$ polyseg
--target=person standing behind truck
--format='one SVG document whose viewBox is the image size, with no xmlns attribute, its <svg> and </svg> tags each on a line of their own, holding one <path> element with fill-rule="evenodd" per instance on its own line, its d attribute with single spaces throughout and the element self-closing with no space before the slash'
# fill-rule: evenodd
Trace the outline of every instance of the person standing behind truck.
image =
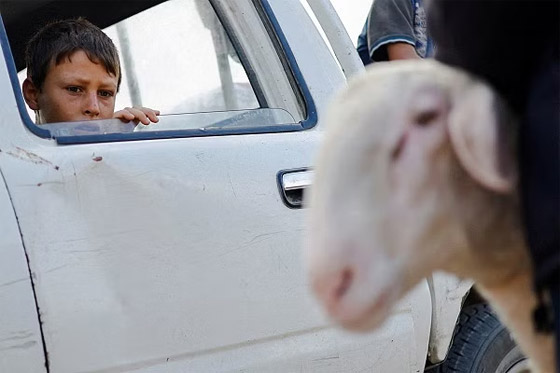
<svg viewBox="0 0 560 373">
<path fill-rule="evenodd" d="M 434 52 L 433 43 L 427 32 L 426 14 L 421 0 L 375 0 L 372 5 L 363 29 L 358 39 L 357 51 L 365 65 L 374 62 L 407 59 L 432 57 Z"/>
</svg>

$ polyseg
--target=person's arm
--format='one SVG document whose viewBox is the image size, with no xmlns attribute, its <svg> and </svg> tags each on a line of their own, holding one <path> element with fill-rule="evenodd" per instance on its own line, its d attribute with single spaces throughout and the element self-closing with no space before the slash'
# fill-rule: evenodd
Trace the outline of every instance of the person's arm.
<svg viewBox="0 0 560 373">
<path fill-rule="evenodd" d="M 415 50 L 416 39 L 413 25 L 414 21 L 414 11 L 411 0 L 375 0 L 370 10 L 368 21 L 367 38 L 369 49 L 369 53 L 373 61 L 383 61 L 395 59 L 410 58 L 416 58 L 417 54 Z"/>
<path fill-rule="evenodd" d="M 420 56 L 416 52 L 415 47 L 410 44 L 401 42 L 399 43 L 391 43 L 386 46 L 387 50 L 388 59 L 390 60 L 415 59 L 420 59 Z"/>
</svg>

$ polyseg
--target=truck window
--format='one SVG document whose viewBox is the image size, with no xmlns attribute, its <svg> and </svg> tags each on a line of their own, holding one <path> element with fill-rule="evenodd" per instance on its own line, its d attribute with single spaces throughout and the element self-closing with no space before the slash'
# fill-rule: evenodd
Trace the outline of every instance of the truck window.
<svg viewBox="0 0 560 373">
<path fill-rule="evenodd" d="M 110 135 L 144 132 L 143 138 L 151 138 L 146 132 L 193 130 L 219 130 L 254 131 L 254 126 L 264 131 L 266 126 L 293 125 L 305 119 L 299 89 L 293 82 L 293 77 L 288 76 L 281 56 L 275 56 L 278 67 L 265 74 L 267 61 L 256 52 L 246 49 L 263 47 L 257 33 L 270 39 L 261 18 L 258 27 L 234 25 L 245 20 L 232 21 L 233 16 L 225 1 L 195 0 L 168 0 L 102 29 L 113 41 L 119 51 L 122 73 L 122 82 L 116 100 L 115 111 L 128 106 L 143 106 L 161 110 L 160 123 L 146 126 L 112 120 L 84 122 L 51 123 L 38 126 L 49 131 L 52 136 L 58 139 L 69 136 Z M 245 0 L 233 6 L 253 10 L 252 18 L 261 17 L 251 1 Z M 268 41 L 265 46 L 271 50 L 260 53 L 278 54 L 279 50 L 274 49 L 273 41 Z M 18 72 L 20 86 L 26 76 L 26 70 Z M 236 35 L 242 28 L 256 35 Z M 30 118 L 34 118 L 33 112 L 27 108 Z M 283 84 L 271 84 L 275 81 L 284 80 Z M 273 73 L 284 75 L 279 77 Z"/>
</svg>

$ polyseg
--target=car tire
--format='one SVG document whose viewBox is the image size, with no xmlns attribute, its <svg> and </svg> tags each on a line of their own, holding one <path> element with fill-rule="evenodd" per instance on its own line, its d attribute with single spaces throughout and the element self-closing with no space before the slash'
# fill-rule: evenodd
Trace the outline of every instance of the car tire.
<svg viewBox="0 0 560 373">
<path fill-rule="evenodd" d="M 475 304 L 467 306 L 461 311 L 457 325 L 454 332 L 454 338 L 446 359 L 438 368 L 437 373 L 522 373 L 529 372 L 528 361 L 514 341 L 509 332 L 501 323 L 490 307 L 486 304 Z"/>
</svg>

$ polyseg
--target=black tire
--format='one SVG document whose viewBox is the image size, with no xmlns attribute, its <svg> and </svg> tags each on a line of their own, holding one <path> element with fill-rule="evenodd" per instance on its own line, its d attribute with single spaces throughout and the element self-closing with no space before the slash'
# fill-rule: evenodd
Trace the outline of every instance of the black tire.
<svg viewBox="0 0 560 373">
<path fill-rule="evenodd" d="M 475 304 L 464 307 L 459 316 L 459 320 L 454 332 L 454 338 L 446 359 L 436 370 L 440 373 L 514 373 L 529 372 L 526 359 L 506 328 L 500 322 L 495 314 L 487 304 Z"/>
</svg>

